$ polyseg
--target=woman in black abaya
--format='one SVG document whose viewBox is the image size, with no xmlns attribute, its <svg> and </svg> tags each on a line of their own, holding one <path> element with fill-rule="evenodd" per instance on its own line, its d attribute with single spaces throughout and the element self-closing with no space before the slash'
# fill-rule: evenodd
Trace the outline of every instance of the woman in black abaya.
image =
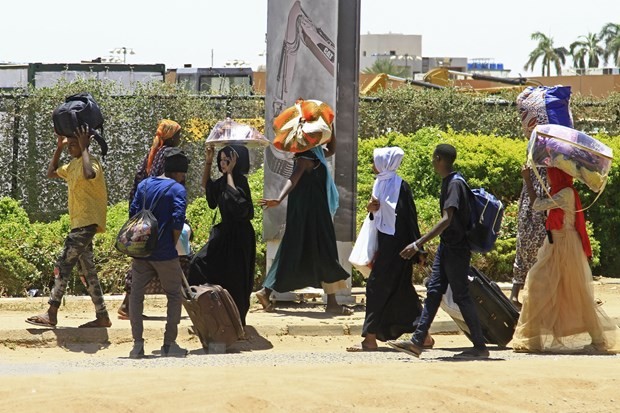
<svg viewBox="0 0 620 413">
<path fill-rule="evenodd" d="M 246 176 L 250 167 L 248 150 L 245 146 L 232 145 L 222 148 L 217 154 L 217 166 L 222 176 L 216 180 L 211 180 L 211 167 L 214 156 L 214 147 L 208 146 L 206 150 L 206 161 L 203 175 L 202 184 L 206 191 L 206 198 L 211 209 L 220 208 L 221 222 L 213 227 L 207 246 L 197 253 L 190 268 L 190 284 L 195 285 L 206 283 L 217 284 L 228 290 L 236 304 L 240 314 L 242 325 L 246 325 L 246 316 L 250 306 L 250 297 L 253 288 L 256 251 L 255 232 L 251 223 L 254 213 L 249 185 Z"/>
<path fill-rule="evenodd" d="M 367 207 L 378 234 L 378 249 L 366 287 L 366 313 L 362 331 L 363 340 L 361 344 L 346 348 L 349 352 L 366 351 L 375 351 L 378 347 L 377 340 L 384 341 L 395 339 L 406 333 L 415 331 L 415 321 L 420 316 L 422 308 L 420 300 L 412 283 L 412 267 L 414 262 L 424 262 L 420 253 L 412 260 L 405 260 L 399 254 L 405 246 L 420 237 L 416 209 L 411 189 L 406 182 L 395 173 L 405 155 L 400 147 L 376 148 L 373 154 L 373 170 L 377 175 L 373 189 L 373 193 Z M 433 341 L 429 334 L 425 346 L 432 347 Z"/>
</svg>

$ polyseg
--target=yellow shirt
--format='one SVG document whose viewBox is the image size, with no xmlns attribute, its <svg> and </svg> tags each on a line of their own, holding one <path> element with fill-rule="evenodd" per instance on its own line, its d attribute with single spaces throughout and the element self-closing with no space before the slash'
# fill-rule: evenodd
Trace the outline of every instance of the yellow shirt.
<svg viewBox="0 0 620 413">
<path fill-rule="evenodd" d="M 75 158 L 69 163 L 61 166 L 56 170 L 56 174 L 67 181 L 68 185 L 68 205 L 71 228 L 73 229 L 88 226 L 93 224 L 97 224 L 97 232 L 105 232 L 106 224 L 107 202 L 107 190 L 102 166 L 97 159 L 90 156 L 92 167 L 96 175 L 95 178 L 89 180 L 84 177 L 82 167 L 82 158 Z"/>
</svg>

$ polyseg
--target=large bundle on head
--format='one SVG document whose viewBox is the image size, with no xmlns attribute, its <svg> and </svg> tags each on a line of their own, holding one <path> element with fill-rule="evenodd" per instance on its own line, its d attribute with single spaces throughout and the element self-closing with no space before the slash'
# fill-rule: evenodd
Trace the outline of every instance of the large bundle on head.
<svg viewBox="0 0 620 413">
<path fill-rule="evenodd" d="M 102 158 L 107 154 L 108 146 L 102 136 L 104 119 L 100 109 L 97 103 L 89 93 L 80 93 L 66 97 L 64 104 L 59 105 L 52 113 L 54 128 L 57 134 L 68 137 L 75 137 L 74 133 L 78 127 L 86 126 L 94 137 L 101 147 Z M 101 130 L 101 134 L 97 131 Z"/>
<path fill-rule="evenodd" d="M 556 86 L 552 87 L 544 86 L 528 87 L 517 97 L 517 105 L 521 118 L 522 123 L 526 136 L 529 136 L 537 125 L 554 124 L 572 127 L 573 125 L 569 104 L 571 92 L 571 88 L 567 86 Z"/>
<path fill-rule="evenodd" d="M 605 186 L 608 174 L 612 164 L 613 156 L 612 149 L 586 134 L 577 130 L 559 125 L 537 125 L 532 133 L 528 145 L 528 161 L 532 166 L 553 167 L 560 169 L 584 183 L 595 192 L 601 191 Z"/>
<path fill-rule="evenodd" d="M 307 100 L 299 99 L 294 106 L 287 108 L 275 118 L 273 125 L 275 136 L 273 143 L 275 147 L 281 150 L 291 152 L 303 152 L 318 146 L 329 142 L 332 136 L 332 124 L 334 117 L 334 113 L 330 106 L 323 102 L 316 100 Z"/>
<path fill-rule="evenodd" d="M 267 146 L 271 143 L 258 130 L 248 125 L 236 122 L 230 118 L 226 118 L 226 119 L 217 123 L 210 133 L 206 141 L 209 144 L 222 146 L 233 145 L 245 145 L 251 147 Z"/>
</svg>

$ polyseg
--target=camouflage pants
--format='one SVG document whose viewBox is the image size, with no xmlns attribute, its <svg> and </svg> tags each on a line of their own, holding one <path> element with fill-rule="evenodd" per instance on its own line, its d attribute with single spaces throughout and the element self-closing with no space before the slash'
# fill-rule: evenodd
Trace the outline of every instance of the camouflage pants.
<svg viewBox="0 0 620 413">
<path fill-rule="evenodd" d="M 80 277 L 88 292 L 95 307 L 97 315 L 107 316 L 107 311 L 93 259 L 93 246 L 92 241 L 96 232 L 96 225 L 72 229 L 65 240 L 64 248 L 60 256 L 57 260 L 54 270 L 54 283 L 48 303 L 52 306 L 58 308 L 65 293 L 69 278 L 75 265 L 78 264 Z"/>
</svg>

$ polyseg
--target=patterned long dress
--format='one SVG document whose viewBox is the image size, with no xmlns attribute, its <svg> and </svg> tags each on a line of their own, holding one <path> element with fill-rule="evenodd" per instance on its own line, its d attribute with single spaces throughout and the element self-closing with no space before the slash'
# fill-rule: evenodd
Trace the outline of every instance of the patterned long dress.
<svg viewBox="0 0 620 413">
<path fill-rule="evenodd" d="M 532 204 L 527 193 L 527 189 L 524 184 L 521 192 L 519 203 L 517 230 L 516 253 L 515 260 L 513 266 L 513 284 L 519 285 L 523 286 L 528 272 L 537 260 L 538 251 L 543 244 L 546 234 L 545 226 L 546 216 L 544 211 L 538 211 L 532 208 Z M 548 197 L 545 190 L 532 171 L 531 176 L 537 197 L 542 198 Z M 546 168 L 537 168 L 539 174 L 546 186 L 547 184 L 547 175 Z"/>
</svg>

